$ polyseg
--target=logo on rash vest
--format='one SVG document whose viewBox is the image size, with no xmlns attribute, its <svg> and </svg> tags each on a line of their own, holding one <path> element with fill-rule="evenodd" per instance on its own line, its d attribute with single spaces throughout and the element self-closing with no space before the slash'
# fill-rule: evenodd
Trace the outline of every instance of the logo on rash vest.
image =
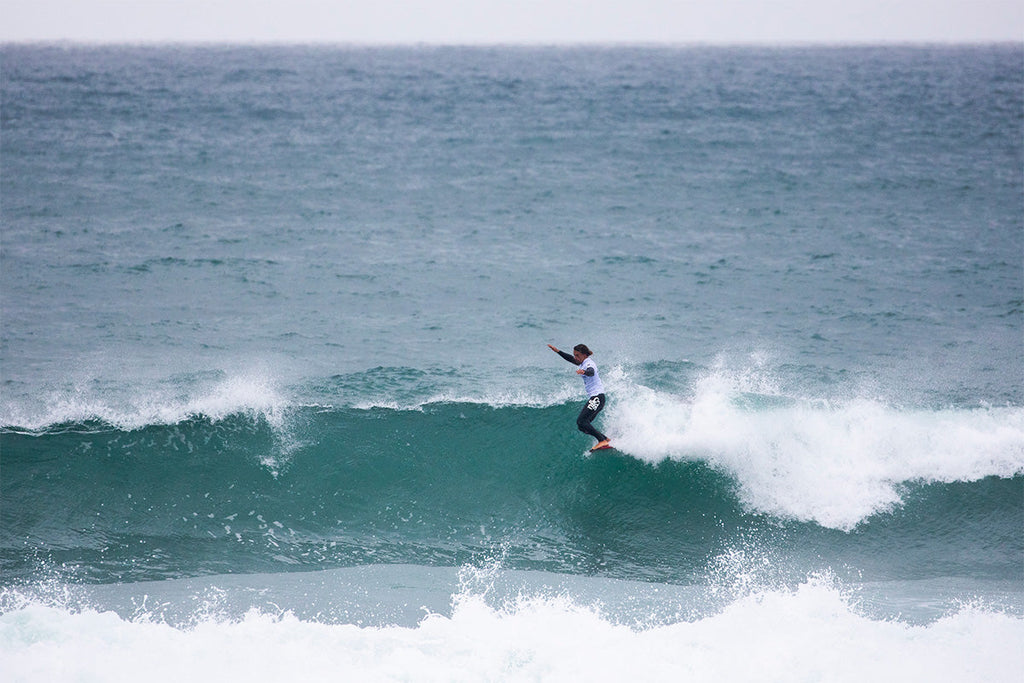
<svg viewBox="0 0 1024 683">
<path fill-rule="evenodd" d="M 590 399 L 587 406 L 590 410 L 595 410 L 595 411 L 599 408 L 600 404 L 600 399 L 595 396 Z"/>
</svg>

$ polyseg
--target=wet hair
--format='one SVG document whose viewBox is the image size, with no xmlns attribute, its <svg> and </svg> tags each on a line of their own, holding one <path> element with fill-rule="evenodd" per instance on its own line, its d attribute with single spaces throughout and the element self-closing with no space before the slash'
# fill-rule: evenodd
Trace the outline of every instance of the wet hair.
<svg viewBox="0 0 1024 683">
<path fill-rule="evenodd" d="M 579 352 L 588 357 L 592 354 L 591 350 L 584 344 L 578 344 L 572 349 Z"/>
</svg>

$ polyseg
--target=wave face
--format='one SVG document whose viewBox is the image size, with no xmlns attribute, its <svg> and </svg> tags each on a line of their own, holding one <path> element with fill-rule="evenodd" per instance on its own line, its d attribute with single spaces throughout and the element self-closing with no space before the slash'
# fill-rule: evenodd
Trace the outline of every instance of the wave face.
<svg viewBox="0 0 1024 683">
<path fill-rule="evenodd" d="M 242 379 L 221 381 L 206 392 L 158 407 L 144 401 L 133 414 L 100 401 L 80 400 L 30 426 L 10 424 L 0 433 L 4 467 L 2 557 L 5 580 L 28 579 L 42 572 L 73 572 L 77 580 L 99 582 L 379 564 L 449 566 L 499 558 L 508 568 L 687 583 L 705 581 L 722 553 L 752 553 L 773 558 L 774 571 L 799 577 L 824 568 L 855 567 L 861 579 L 909 579 L 955 575 L 1020 579 L 1024 514 L 1024 411 L 1011 407 L 902 409 L 871 400 L 815 401 L 752 391 L 750 385 L 711 372 L 686 395 L 636 384 L 621 370 L 608 373 L 616 392 L 602 419 L 618 450 L 588 455 L 589 439 L 574 430 L 578 402 L 431 400 L 437 389 L 402 394 L 428 398 L 405 405 L 367 399 L 396 378 L 423 375 L 400 369 L 329 380 L 306 390 L 306 396 L 350 396 L 349 405 L 286 400 L 268 383 Z"/>
</svg>

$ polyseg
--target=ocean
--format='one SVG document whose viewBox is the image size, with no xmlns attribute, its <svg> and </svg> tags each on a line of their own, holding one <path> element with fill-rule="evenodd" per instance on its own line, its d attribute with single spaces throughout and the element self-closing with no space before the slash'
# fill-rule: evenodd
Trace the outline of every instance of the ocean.
<svg viewBox="0 0 1024 683">
<path fill-rule="evenodd" d="M 98 46 L 0 45 L 0 676 L 7 681 L 349 680 L 354 681 L 1018 681 L 1024 657 L 1024 46 L 754 47 L 556 47 Z M 575 370 L 546 347 L 592 348 L 609 400 L 596 422 L 615 449 L 593 453 L 574 421 L 586 397 Z"/>
</svg>

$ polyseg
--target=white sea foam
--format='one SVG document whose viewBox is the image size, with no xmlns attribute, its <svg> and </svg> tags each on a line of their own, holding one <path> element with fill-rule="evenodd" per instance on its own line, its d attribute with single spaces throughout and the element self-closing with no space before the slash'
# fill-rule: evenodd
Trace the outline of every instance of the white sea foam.
<svg viewBox="0 0 1024 683">
<path fill-rule="evenodd" d="M 58 425 L 100 422 L 122 429 L 130 430 L 152 425 L 169 425 L 199 417 L 217 421 L 232 415 L 242 414 L 264 419 L 275 428 L 281 428 L 289 404 L 270 378 L 264 375 L 243 373 L 209 382 L 180 384 L 174 383 L 142 387 L 119 386 L 115 393 L 84 384 L 58 390 L 48 391 L 40 400 L 29 403 L 6 402 L 0 413 L 0 425 L 35 431 Z"/>
<path fill-rule="evenodd" d="M 272 615 L 252 610 L 240 619 L 201 618 L 188 628 L 178 628 L 140 616 L 128 620 L 112 612 L 78 611 L 31 602 L 0 614 L 0 656 L 5 679 L 13 682 L 90 680 L 119 681 L 242 680 L 251 682 L 292 680 L 453 681 L 791 681 L 1016 681 L 1024 664 L 1024 619 L 970 605 L 925 626 L 862 616 L 843 593 L 827 580 L 810 580 L 794 589 L 751 594 L 736 600 L 717 613 L 662 625 L 631 627 L 617 623 L 593 606 L 581 606 L 569 597 L 519 597 L 497 608 L 478 595 L 457 595 L 451 615 L 430 614 L 414 627 L 388 626 L 371 628 L 298 619 L 290 613 Z"/>
<path fill-rule="evenodd" d="M 737 479 L 742 500 L 751 510 L 848 530 L 871 515 L 899 506 L 906 483 L 972 481 L 990 476 L 1009 477 L 1024 472 L 1024 409 L 1017 407 L 927 410 L 898 408 L 875 399 L 818 400 L 785 396 L 777 392 L 769 378 L 715 371 L 696 384 L 692 394 L 684 396 L 650 389 L 623 376 L 616 378 L 617 394 L 604 422 L 619 450 L 651 463 L 667 459 L 703 461 Z"/>
</svg>

